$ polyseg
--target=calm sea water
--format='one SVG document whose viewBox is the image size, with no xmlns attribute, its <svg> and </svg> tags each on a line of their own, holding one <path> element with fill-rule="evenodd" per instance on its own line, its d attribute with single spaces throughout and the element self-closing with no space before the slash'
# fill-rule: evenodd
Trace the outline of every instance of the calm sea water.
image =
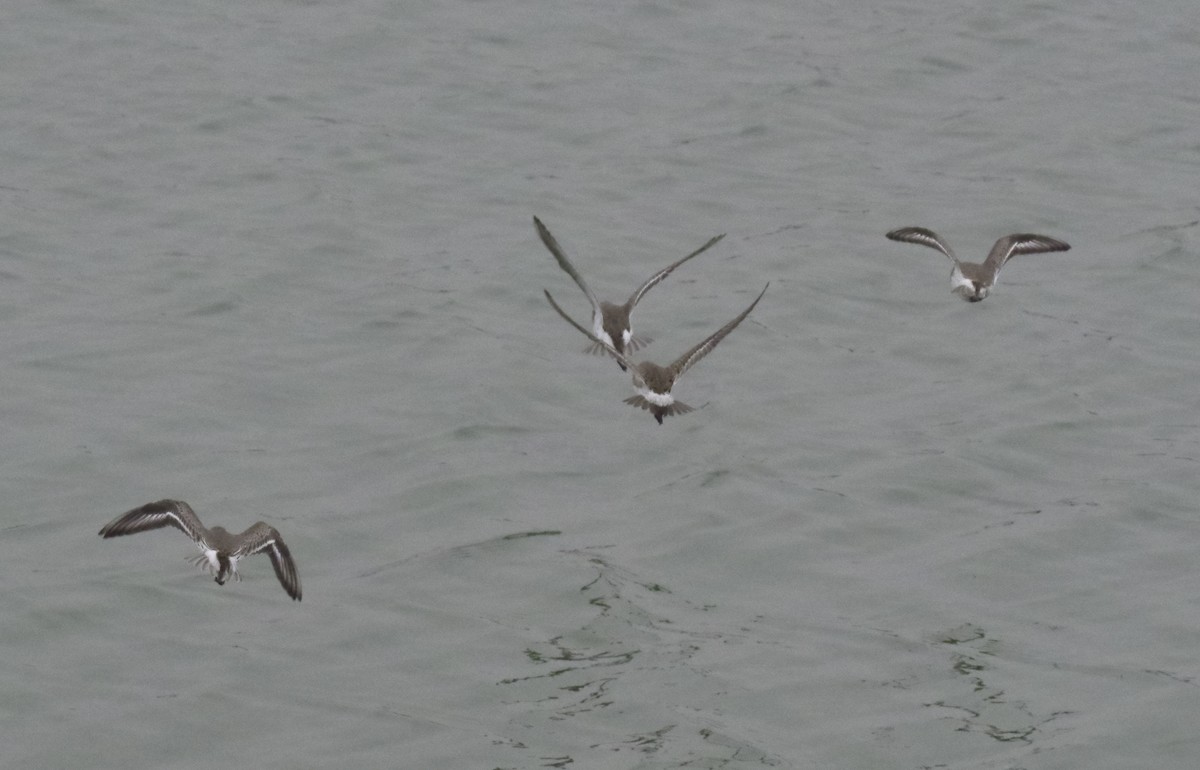
<svg viewBox="0 0 1200 770">
<path fill-rule="evenodd" d="M 3 460 L 0 761 L 5 767 L 528 768 L 1194 768 L 1200 691 L 1197 297 L 1200 30 L 1184 2 L 880 3 L 859 10 L 839 3 L 255 2 L 93 2 L 13 3 L 0 10 L 0 81 L 5 123 L 0 191 Z M 535 237 L 531 215 L 546 221 L 600 296 L 620 300 L 648 275 L 723 231 L 727 238 L 652 290 L 634 317 L 654 360 L 667 362 L 738 313 L 770 281 L 756 312 L 678 385 L 677 396 L 703 409 L 660 425 L 620 402 L 633 390 L 612 362 L 580 353 L 585 341 L 545 305 L 543 287 L 583 320 L 587 302 Z M 188 500 L 206 523 L 239 530 L 262 518 L 282 531 L 299 566 L 305 600 L 289 602 L 262 556 L 243 563 L 244 581 L 220 587 L 185 563 L 193 547 L 173 530 L 104 542 L 95 533 L 118 513 L 163 496 Z M 1017 257 L 988 301 L 970 306 L 949 293 L 949 261 L 931 250 L 882 238 L 901 225 L 933 227 L 970 260 L 1007 232 L 1040 232 L 1072 243 L 1070 253 Z"/>
</svg>

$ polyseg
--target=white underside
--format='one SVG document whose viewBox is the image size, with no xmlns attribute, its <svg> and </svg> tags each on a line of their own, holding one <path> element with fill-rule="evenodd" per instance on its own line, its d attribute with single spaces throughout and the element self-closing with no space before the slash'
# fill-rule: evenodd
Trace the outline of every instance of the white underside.
<svg viewBox="0 0 1200 770">
<path fill-rule="evenodd" d="M 595 315 L 593 319 L 593 328 L 592 332 L 594 336 L 601 340 L 610 347 L 615 348 L 612 338 L 603 327 L 601 315 Z"/>
<path fill-rule="evenodd" d="M 197 566 L 209 572 L 214 575 L 218 574 L 220 566 L 216 551 L 211 549 L 202 549 L 202 555 L 192 560 Z M 230 571 L 232 576 L 236 579 L 241 579 L 237 572 L 237 564 L 239 560 L 237 557 L 230 557 Z"/>
<path fill-rule="evenodd" d="M 961 292 L 964 290 L 970 294 L 974 294 L 975 290 L 974 284 L 964 276 L 959 268 L 955 266 L 952 271 L 951 279 L 952 289 L 953 292 Z"/>
<path fill-rule="evenodd" d="M 647 388 L 639 387 L 638 390 L 640 395 L 653 405 L 664 407 L 669 406 L 676 403 L 671 393 L 657 393 Z"/>
<path fill-rule="evenodd" d="M 631 329 L 626 328 L 622 333 L 623 342 L 626 349 L 629 349 L 633 336 L 631 330 Z"/>
</svg>

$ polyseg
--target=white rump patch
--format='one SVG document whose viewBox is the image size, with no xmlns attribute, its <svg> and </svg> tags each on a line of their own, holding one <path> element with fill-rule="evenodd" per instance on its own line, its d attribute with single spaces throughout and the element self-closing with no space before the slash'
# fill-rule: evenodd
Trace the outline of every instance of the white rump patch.
<svg viewBox="0 0 1200 770">
<path fill-rule="evenodd" d="M 646 388 L 638 388 L 640 394 L 649 402 L 657 406 L 664 407 L 670 406 L 675 403 L 675 399 L 670 392 L 664 393 L 658 393 Z"/>
<path fill-rule="evenodd" d="M 968 294 L 975 294 L 975 287 L 973 283 L 965 277 L 959 268 L 955 266 L 952 271 L 951 278 L 952 288 L 952 292 L 958 292 L 964 288 Z"/>
<path fill-rule="evenodd" d="M 202 555 L 193 558 L 189 558 L 188 561 L 200 569 L 215 575 L 219 568 L 219 564 L 216 551 L 211 549 L 202 548 Z"/>
</svg>

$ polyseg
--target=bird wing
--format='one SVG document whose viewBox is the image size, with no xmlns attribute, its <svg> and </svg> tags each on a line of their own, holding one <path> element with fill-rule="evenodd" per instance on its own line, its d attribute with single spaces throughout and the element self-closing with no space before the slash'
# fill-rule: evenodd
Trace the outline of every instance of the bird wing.
<svg viewBox="0 0 1200 770">
<path fill-rule="evenodd" d="M 1000 238 L 994 245 L 983 264 L 985 269 L 997 273 L 1012 256 L 1024 254 L 1053 252 L 1070 250 L 1070 246 L 1064 242 L 1044 235 L 1022 233 L 1024 234 L 1013 234 Z"/>
<path fill-rule="evenodd" d="M 721 234 L 712 238 L 702 246 L 688 255 L 657 272 L 646 281 L 632 294 L 627 303 L 628 308 L 636 306 L 645 293 L 664 279 L 675 269 L 687 261 L 707 250 L 724 238 L 726 234 Z"/>
<path fill-rule="evenodd" d="M 239 559 L 254 554 L 265 552 L 269 557 L 279 582 L 290 597 L 299 602 L 302 596 L 299 577 L 289 550 L 275 528 L 261 521 L 255 524 L 240 535 L 241 543 L 231 556 Z"/>
<path fill-rule="evenodd" d="M 678 358 L 670 367 L 674 372 L 676 380 L 697 363 L 714 348 L 718 343 L 744 320 L 759 302 L 769 286 L 769 281 L 762 291 L 749 307 L 736 317 L 700 343 Z"/>
<path fill-rule="evenodd" d="M 173 525 L 199 544 L 207 547 L 207 532 L 190 506 L 185 501 L 166 499 L 162 499 L 129 511 L 119 516 L 100 530 L 99 535 L 106 538 L 128 535 Z"/>
<path fill-rule="evenodd" d="M 544 293 L 552 306 L 564 319 L 595 343 L 600 345 L 620 363 L 627 367 L 631 371 L 636 372 L 636 366 L 628 359 L 623 355 L 615 350 L 612 346 L 599 339 L 596 335 L 586 329 L 569 316 L 555 301 L 548 291 L 544 289 Z"/>
<path fill-rule="evenodd" d="M 941 237 L 931 230 L 921 227 L 903 227 L 887 233 L 886 237 L 891 240 L 925 245 L 940 251 L 957 264 L 959 260 L 950 247 Z"/>
<path fill-rule="evenodd" d="M 598 328 L 602 328 L 601 324 L 603 315 L 600 302 L 588 286 L 582 277 L 568 259 L 552 234 L 535 215 L 533 219 L 537 231 L 543 243 L 555 258 L 559 265 L 579 286 L 592 305 L 594 325 Z"/>
</svg>

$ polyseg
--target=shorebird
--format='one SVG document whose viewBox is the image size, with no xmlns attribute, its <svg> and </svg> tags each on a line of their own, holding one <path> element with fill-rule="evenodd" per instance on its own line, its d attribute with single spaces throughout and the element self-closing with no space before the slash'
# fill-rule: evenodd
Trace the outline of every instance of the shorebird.
<svg viewBox="0 0 1200 770">
<path fill-rule="evenodd" d="M 625 399 L 625 403 L 648 410 L 661 426 L 664 417 L 693 411 L 692 407 L 675 399 L 671 392 L 673 386 L 680 377 L 713 349 L 719 342 L 742 322 L 755 307 L 769 286 L 769 282 L 755 300 L 739 315 L 667 366 L 662 366 L 646 361 L 634 363 L 614 347 L 583 327 L 563 311 L 547 290 L 543 291 L 555 310 L 572 325 L 599 345 L 631 372 L 634 386 L 638 394 Z"/>
<path fill-rule="evenodd" d="M 674 269 L 713 246 L 723 238 L 723 234 L 714 237 L 697 250 L 657 272 L 637 288 L 623 305 L 599 301 L 569 260 L 553 236 L 536 215 L 533 220 L 540 238 L 564 271 L 573 278 L 591 303 L 593 312 L 592 327 L 593 344 L 584 349 L 586 353 L 603 354 L 606 346 L 621 354 L 636 351 L 653 341 L 649 337 L 632 335 L 630 314 L 647 291 L 667 277 Z M 624 371 L 627 365 L 618 358 L 618 364 Z"/>
<path fill-rule="evenodd" d="M 1065 251 L 1071 249 L 1067 243 L 1042 235 L 1024 233 L 1007 235 L 997 240 L 983 263 L 964 262 L 959 260 L 946 242 L 931 230 L 920 227 L 903 227 L 887 233 L 886 237 L 891 240 L 920 244 L 939 250 L 954 262 L 951 277 L 952 292 L 959 294 L 965 300 L 972 302 L 981 301 L 989 295 L 997 280 L 1000 270 L 1013 255 Z"/>
<path fill-rule="evenodd" d="M 221 527 L 205 528 L 189 505 L 181 500 L 162 499 L 129 511 L 119 516 L 100 530 L 99 535 L 106 538 L 128 535 L 172 525 L 186 534 L 203 554 L 188 561 L 215 574 L 215 582 L 222 586 L 231 576 L 234 580 L 241 580 L 237 567 L 239 560 L 253 554 L 266 552 L 282 587 L 293 600 L 301 601 L 301 585 L 290 552 L 276 529 L 261 521 L 239 534 L 231 534 Z"/>
</svg>

